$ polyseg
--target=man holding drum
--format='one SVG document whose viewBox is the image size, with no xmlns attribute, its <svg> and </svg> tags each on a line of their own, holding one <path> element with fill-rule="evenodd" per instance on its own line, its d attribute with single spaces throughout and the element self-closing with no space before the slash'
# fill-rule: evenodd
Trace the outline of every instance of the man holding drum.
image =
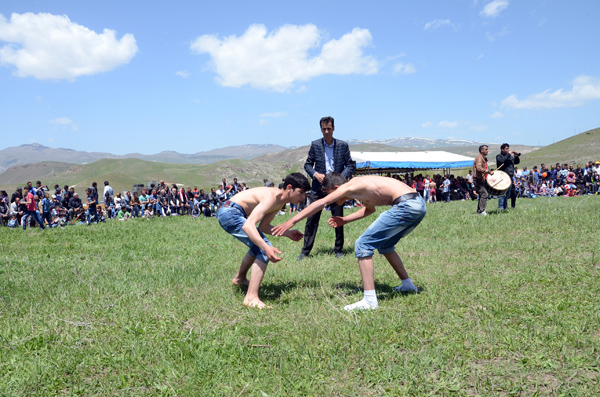
<svg viewBox="0 0 600 397">
<path fill-rule="evenodd" d="M 489 149 L 487 145 L 481 145 L 479 148 L 479 153 L 474 162 L 473 171 L 473 177 L 476 190 L 479 195 L 477 214 L 485 216 L 487 215 L 485 210 L 486 208 L 488 195 L 486 181 L 488 175 L 493 175 L 493 171 L 488 171 L 487 160 Z"/>
<path fill-rule="evenodd" d="M 511 177 L 511 185 L 503 196 L 498 199 L 498 208 L 502 211 L 506 210 L 508 198 L 511 197 L 511 208 L 515 208 L 516 202 L 516 194 L 514 194 L 514 181 L 513 179 L 516 165 L 520 163 L 520 153 L 510 151 L 510 147 L 508 143 L 503 143 L 501 146 L 501 153 L 496 156 L 497 169 L 501 169 Z"/>
</svg>

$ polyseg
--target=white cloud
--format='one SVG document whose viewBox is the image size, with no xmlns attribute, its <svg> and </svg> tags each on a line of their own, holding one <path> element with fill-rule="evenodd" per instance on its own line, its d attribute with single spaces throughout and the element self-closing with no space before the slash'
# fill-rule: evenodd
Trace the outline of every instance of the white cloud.
<svg viewBox="0 0 600 397">
<path fill-rule="evenodd" d="M 277 111 L 279 112 L 268 113 L 264 113 L 259 116 L 262 118 L 270 118 L 283 117 L 287 117 L 287 112 L 281 111 Z"/>
<path fill-rule="evenodd" d="M 412 74 L 417 72 L 416 68 L 413 64 L 409 63 L 396 63 L 393 68 L 393 73 L 394 75 L 399 74 Z"/>
<path fill-rule="evenodd" d="M 50 124 L 63 125 L 68 125 L 72 123 L 72 120 L 67 117 L 60 117 L 49 121 Z"/>
<path fill-rule="evenodd" d="M 574 78 L 572 90 L 564 92 L 562 88 L 552 92 L 549 89 L 541 93 L 531 95 L 522 100 L 518 100 L 517 95 L 513 94 L 502 101 L 502 107 L 521 109 L 531 109 L 554 108 L 571 107 L 580 106 L 588 101 L 600 99 L 600 77 L 595 77 L 582 75 Z"/>
<path fill-rule="evenodd" d="M 455 128 L 458 126 L 458 122 L 454 121 L 441 121 L 438 123 L 438 127 L 445 128 Z"/>
<path fill-rule="evenodd" d="M 181 77 L 185 79 L 189 77 L 190 75 L 190 73 L 189 72 L 184 70 L 185 71 L 178 71 L 175 73 L 176 75 Z"/>
<path fill-rule="evenodd" d="M 71 21 L 66 15 L 54 15 L 47 13 L 35 14 L 31 13 L 19 14 L 13 13 L 9 22 L 0 13 L 0 40 L 10 43 L 0 48 L 0 65 L 13 67 L 15 75 L 21 77 L 31 76 L 38 79 L 63 79 L 72 80 L 83 75 L 91 75 L 111 70 L 130 61 L 138 50 L 134 36 L 127 33 L 118 41 L 114 30 L 104 29 L 102 35 Z"/>
<path fill-rule="evenodd" d="M 501 111 L 497 111 L 491 115 L 490 114 L 490 118 L 503 118 L 504 116 L 505 115 L 500 112 Z"/>
<path fill-rule="evenodd" d="M 282 111 L 278 111 L 276 112 L 268 113 L 264 113 L 260 115 L 259 125 L 266 125 L 271 124 L 271 118 L 277 118 L 286 117 L 288 116 L 287 112 Z"/>
<path fill-rule="evenodd" d="M 436 19 L 425 24 L 424 29 L 425 30 L 431 30 L 440 28 L 444 26 L 450 26 L 453 30 L 457 30 L 455 25 L 451 23 L 449 19 Z"/>
<path fill-rule="evenodd" d="M 509 3 L 507 0 L 494 0 L 486 4 L 480 13 L 481 16 L 488 17 L 497 17 L 500 13 L 502 11 L 508 7 Z"/>
<path fill-rule="evenodd" d="M 469 128 L 474 131 L 481 132 L 485 131 L 488 129 L 488 125 L 480 124 L 482 125 L 473 125 Z"/>
<path fill-rule="evenodd" d="M 493 34 L 488 32 L 486 32 L 486 35 L 485 35 L 488 40 L 492 42 L 504 36 L 509 33 L 508 27 L 504 27 L 503 29 L 498 32 Z"/>
<path fill-rule="evenodd" d="M 332 39 L 322 45 L 320 53 L 313 57 L 309 57 L 309 51 L 319 47 L 324 34 L 311 24 L 301 26 L 285 25 L 275 31 L 268 33 L 264 25 L 256 24 L 251 26 L 240 36 L 232 35 L 221 39 L 214 35 L 204 35 L 197 38 L 190 46 L 191 50 L 199 54 L 208 53 L 212 59 L 212 67 L 218 75 L 217 80 L 220 85 L 231 87 L 240 87 L 248 84 L 255 88 L 283 92 L 289 90 L 295 82 L 309 80 L 320 75 L 331 74 L 343 75 L 350 74 L 373 74 L 379 71 L 379 62 L 373 57 L 363 55 L 362 49 L 370 45 L 372 40 L 369 30 L 356 28 L 339 39 Z"/>
<path fill-rule="evenodd" d="M 421 125 L 424 128 L 429 128 L 433 126 L 433 124 L 429 121 L 425 122 Z"/>
<path fill-rule="evenodd" d="M 49 124 L 53 124 L 64 129 L 68 126 L 71 126 L 72 130 L 75 131 L 79 130 L 79 127 L 73 123 L 71 119 L 67 117 L 59 117 L 48 122 Z"/>
</svg>

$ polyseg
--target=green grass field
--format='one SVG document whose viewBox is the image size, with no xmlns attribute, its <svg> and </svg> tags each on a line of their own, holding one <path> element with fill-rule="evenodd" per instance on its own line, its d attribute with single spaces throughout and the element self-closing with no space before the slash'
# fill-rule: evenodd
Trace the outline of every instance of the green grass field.
<svg viewBox="0 0 600 397">
<path fill-rule="evenodd" d="M 498 214 L 496 200 L 488 202 L 489 217 L 475 216 L 475 201 L 430 205 L 423 223 L 397 247 L 415 284 L 422 290 L 419 294 L 401 295 L 392 291 L 400 282 L 382 256 L 376 255 L 375 275 L 380 307 L 378 311 L 347 313 L 341 307 L 362 298 L 361 282 L 352 246 L 374 216 L 346 226 L 346 257 L 337 260 L 330 253 L 335 235 L 323 217 L 312 258 L 302 262 L 295 261 L 302 245 L 281 237 L 271 240 L 284 254 L 283 261 L 269 266 L 263 284 L 262 299 L 274 309 L 260 311 L 242 306 L 243 292 L 230 284 L 246 249 L 219 227 L 216 219 L 177 218 L 129 221 L 42 231 L 0 229 L 0 396 L 96 395 L 107 396 L 152 395 L 181 396 L 230 395 L 234 396 L 333 395 L 598 395 L 600 391 L 600 252 L 598 242 L 600 195 L 575 198 L 520 199 L 515 210 Z M 288 215 L 276 217 L 276 223 L 289 219 Z"/>
</svg>

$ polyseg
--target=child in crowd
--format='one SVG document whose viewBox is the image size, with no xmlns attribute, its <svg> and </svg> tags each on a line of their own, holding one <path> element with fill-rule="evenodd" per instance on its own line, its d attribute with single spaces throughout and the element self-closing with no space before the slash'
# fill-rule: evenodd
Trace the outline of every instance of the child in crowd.
<svg viewBox="0 0 600 397">
<path fill-rule="evenodd" d="M 332 203 L 343 204 L 345 200 L 354 198 L 362 201 L 364 206 L 359 210 L 344 217 L 334 216 L 328 220 L 329 225 L 336 228 L 373 214 L 376 210 L 375 206 L 392 205 L 390 209 L 382 213 L 359 238 L 355 244 L 355 252 L 363 280 L 364 298 L 360 301 L 344 307 L 348 311 L 360 309 L 378 309 L 378 303 L 375 290 L 373 253 L 377 249 L 386 259 L 401 279 L 402 285 L 395 289 L 399 292 L 418 292 L 417 288 L 410 279 L 399 256 L 394 249 L 399 240 L 409 234 L 422 220 L 426 213 L 426 203 L 416 190 L 395 179 L 372 175 L 354 178 L 347 182 L 343 175 L 337 172 L 327 173 L 322 183 L 323 189 L 328 195 L 306 207 L 303 211 L 281 225 L 272 229 L 275 236 L 281 235 L 301 220 L 321 210 Z"/>
<path fill-rule="evenodd" d="M 273 247 L 264 234 L 272 235 L 272 227 L 270 223 L 281 209 L 285 203 L 297 203 L 305 199 L 305 192 L 310 190 L 310 185 L 306 177 L 299 173 L 292 173 L 285 178 L 282 189 L 277 189 L 262 187 L 247 190 L 239 193 L 223 203 L 218 212 L 218 221 L 222 228 L 250 248 L 242 260 L 239 270 L 231 282 L 235 285 L 248 285 L 248 290 L 243 303 L 247 307 L 255 307 L 261 309 L 267 307 L 259 298 L 259 289 L 269 260 L 277 263 L 282 259 L 276 255 L 281 253 L 277 248 Z M 303 237 L 302 233 L 296 230 L 287 230 L 279 234 L 298 242 Z M 247 278 L 247 272 L 252 268 L 250 281 Z"/>
<path fill-rule="evenodd" d="M 123 207 L 122 205 L 117 214 L 117 219 L 120 221 L 126 221 L 129 219 L 130 215 L 130 214 L 123 209 L 124 205 Z"/>
<path fill-rule="evenodd" d="M 199 218 L 200 212 L 200 211 L 197 204 L 195 204 L 191 214 L 192 218 Z"/>
<path fill-rule="evenodd" d="M 151 220 L 149 219 L 154 217 L 154 213 L 153 208 L 149 205 L 147 205 L 143 215 L 148 221 Z"/>
<path fill-rule="evenodd" d="M 17 215 L 15 214 L 13 214 L 11 218 L 8 222 L 7 227 L 12 228 L 17 228 L 19 224 L 17 219 Z"/>
</svg>

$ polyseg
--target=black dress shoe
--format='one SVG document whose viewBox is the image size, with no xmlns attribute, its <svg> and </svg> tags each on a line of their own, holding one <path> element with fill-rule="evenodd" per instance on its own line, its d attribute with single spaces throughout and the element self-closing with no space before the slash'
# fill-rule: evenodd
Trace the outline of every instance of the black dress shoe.
<svg viewBox="0 0 600 397">
<path fill-rule="evenodd" d="M 336 258 L 341 258 L 345 256 L 346 255 L 342 252 L 335 252 L 335 254 L 334 254 Z"/>
<path fill-rule="evenodd" d="M 297 261 L 300 261 L 306 258 L 308 256 L 303 253 L 302 253 L 297 257 Z"/>
</svg>

